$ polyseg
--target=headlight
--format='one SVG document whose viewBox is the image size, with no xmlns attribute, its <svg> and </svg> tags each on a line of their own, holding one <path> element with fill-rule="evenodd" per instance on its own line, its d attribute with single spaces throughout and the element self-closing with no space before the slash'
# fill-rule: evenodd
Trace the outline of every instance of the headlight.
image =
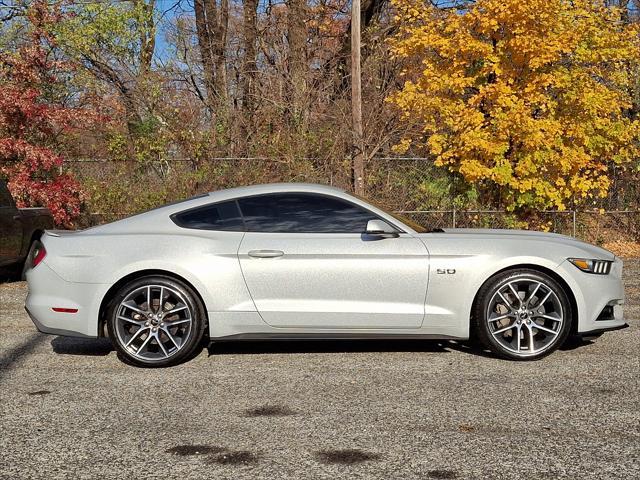
<svg viewBox="0 0 640 480">
<path fill-rule="evenodd" d="M 612 261 L 592 259 L 570 258 L 568 260 L 578 268 L 583 271 L 588 273 L 604 275 L 609 274 L 611 269 Z"/>
</svg>

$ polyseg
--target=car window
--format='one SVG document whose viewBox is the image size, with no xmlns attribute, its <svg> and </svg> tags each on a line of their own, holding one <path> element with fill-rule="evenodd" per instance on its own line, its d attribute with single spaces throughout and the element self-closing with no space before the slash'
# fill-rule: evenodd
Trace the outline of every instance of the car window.
<svg viewBox="0 0 640 480">
<path fill-rule="evenodd" d="M 244 231 L 244 226 L 237 204 L 234 200 L 196 208 L 181 212 L 172 216 L 173 221 L 178 225 L 185 228 L 227 231 Z"/>
<path fill-rule="evenodd" d="M 14 203 L 10 193 L 7 187 L 5 182 L 0 181 L 0 207 L 13 207 Z"/>
<path fill-rule="evenodd" d="M 352 203 L 335 198 L 321 195 L 300 193 L 285 193 L 281 194 L 269 194 L 237 199 L 248 231 L 282 233 L 286 232 L 299 233 L 361 233 L 365 231 L 368 220 L 379 218 L 376 215 Z"/>
</svg>

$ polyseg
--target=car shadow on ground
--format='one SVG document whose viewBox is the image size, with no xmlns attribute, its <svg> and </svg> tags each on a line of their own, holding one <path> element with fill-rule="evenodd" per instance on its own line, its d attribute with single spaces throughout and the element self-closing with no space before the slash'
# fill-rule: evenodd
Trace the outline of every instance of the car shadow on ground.
<svg viewBox="0 0 640 480">
<path fill-rule="evenodd" d="M 397 339 L 399 340 L 297 340 L 237 341 L 231 341 L 213 342 L 207 347 L 209 355 L 246 354 L 290 354 L 313 353 L 355 353 L 378 352 L 418 352 L 422 353 L 437 352 L 448 352 L 449 341 L 415 340 Z"/>
<path fill-rule="evenodd" d="M 398 352 L 433 353 L 447 353 L 454 351 L 489 358 L 499 358 L 491 352 L 464 342 L 441 340 L 430 340 L 393 339 L 389 340 L 317 340 L 261 341 L 241 341 L 203 342 L 189 358 L 197 357 L 205 347 L 209 356 L 245 354 L 293 354 L 316 353 L 355 353 Z M 50 341 L 54 353 L 64 355 L 105 356 L 115 350 L 108 338 L 98 338 L 94 339 L 57 336 Z M 569 339 L 560 349 L 564 351 L 576 349 L 593 344 L 593 341 Z"/>
<path fill-rule="evenodd" d="M 114 350 L 109 339 L 105 338 L 97 338 L 93 339 L 89 338 L 82 338 L 57 336 L 51 340 L 51 345 L 53 350 L 56 354 L 71 355 L 98 356 L 105 356 Z"/>
<path fill-rule="evenodd" d="M 293 354 L 316 353 L 353 353 L 376 352 L 397 352 L 444 353 L 448 352 L 452 342 L 443 341 L 406 340 L 301 340 L 279 341 L 227 341 L 211 343 L 205 340 L 198 347 L 185 361 L 195 358 L 206 348 L 209 356 L 243 354 Z M 50 341 L 54 353 L 62 355 L 105 356 L 115 351 L 109 339 L 100 337 L 95 339 L 57 336 Z"/>
</svg>

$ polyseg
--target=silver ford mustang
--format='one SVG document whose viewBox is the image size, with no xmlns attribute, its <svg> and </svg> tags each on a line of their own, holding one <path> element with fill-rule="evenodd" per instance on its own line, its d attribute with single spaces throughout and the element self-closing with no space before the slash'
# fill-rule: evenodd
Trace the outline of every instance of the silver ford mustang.
<svg viewBox="0 0 640 480">
<path fill-rule="evenodd" d="M 529 231 L 454 229 L 428 231 L 410 221 L 376 207 L 337 188 L 307 184 L 273 184 L 216 191 L 119 221 L 78 232 L 45 232 L 27 275 L 29 290 L 25 307 L 39 331 L 52 334 L 89 337 L 108 335 L 124 360 L 139 366 L 168 366 L 188 359 L 205 338 L 212 341 L 250 339 L 425 338 L 471 340 L 505 358 L 521 360 L 537 359 L 559 348 L 570 335 L 594 336 L 626 326 L 623 316 L 622 262 L 608 251 L 565 236 Z"/>
</svg>

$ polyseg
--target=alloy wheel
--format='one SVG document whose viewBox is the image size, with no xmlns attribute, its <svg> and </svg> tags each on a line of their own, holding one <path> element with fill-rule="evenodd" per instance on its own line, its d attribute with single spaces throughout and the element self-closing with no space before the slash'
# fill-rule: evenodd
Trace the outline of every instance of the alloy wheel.
<svg viewBox="0 0 640 480">
<path fill-rule="evenodd" d="M 513 279 L 501 285 L 494 290 L 487 307 L 486 318 L 489 332 L 502 347 L 513 354 L 524 357 L 538 355 L 552 347 L 561 334 L 563 322 L 565 321 L 562 303 L 558 295 L 550 285 L 538 279 L 524 277 Z"/>
<path fill-rule="evenodd" d="M 137 288 L 128 293 L 116 309 L 115 328 L 118 339 L 121 345 L 132 357 L 149 362 L 162 361 L 174 356 L 184 347 L 193 331 L 193 313 L 184 295 L 176 289 L 161 285 L 147 285 Z"/>
</svg>

